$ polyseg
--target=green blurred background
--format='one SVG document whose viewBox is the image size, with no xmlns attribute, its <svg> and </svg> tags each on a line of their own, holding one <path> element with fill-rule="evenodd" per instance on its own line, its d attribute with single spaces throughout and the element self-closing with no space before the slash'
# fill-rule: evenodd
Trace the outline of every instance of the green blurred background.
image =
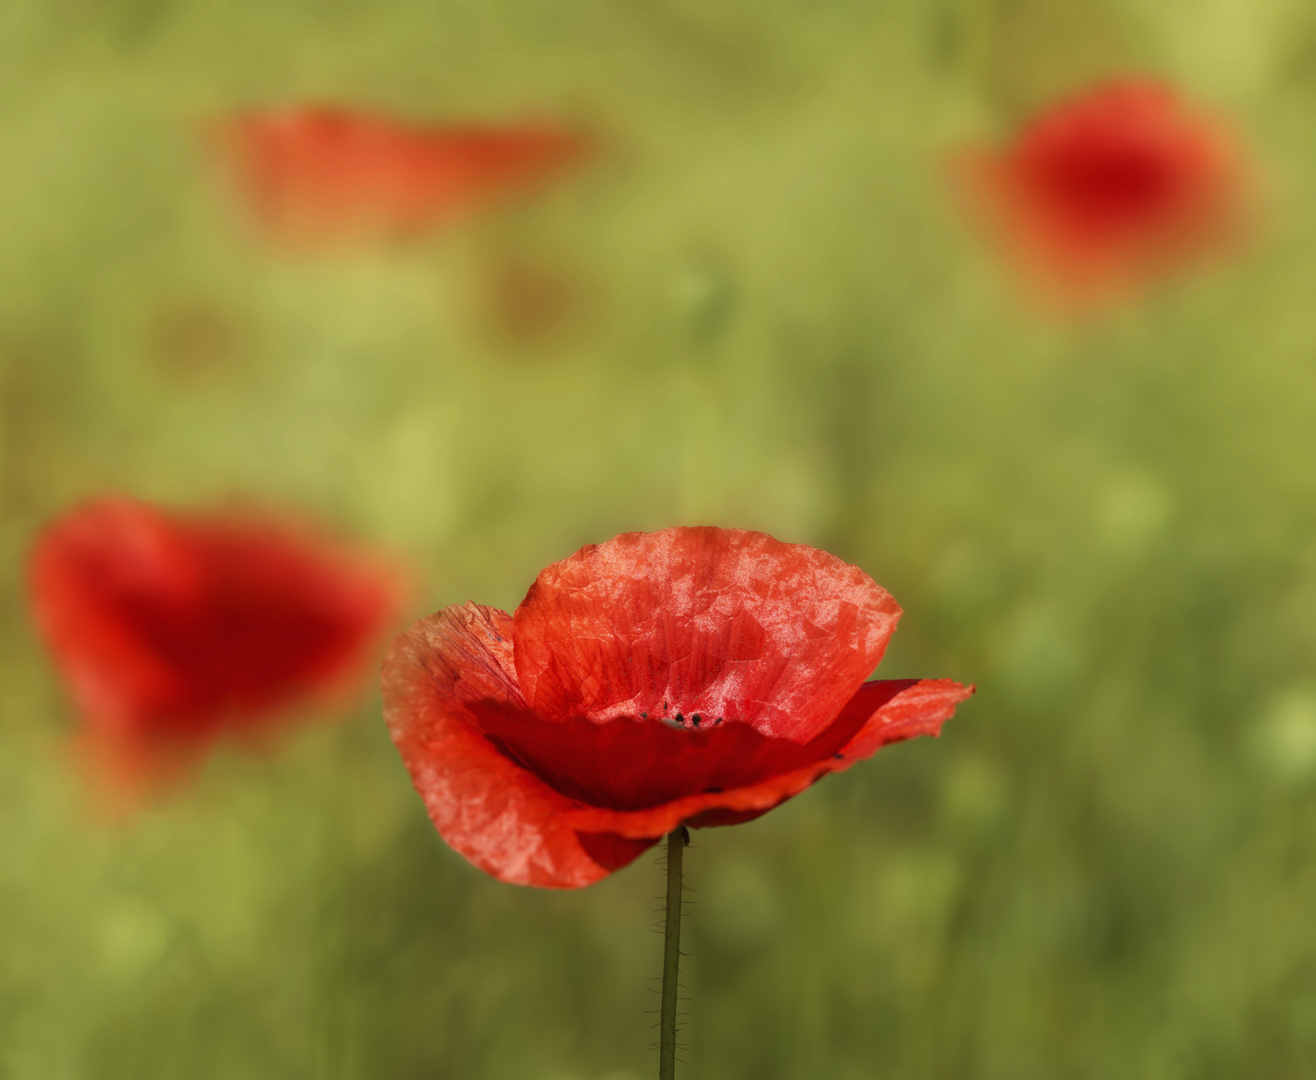
<svg viewBox="0 0 1316 1080">
<path fill-rule="evenodd" d="M 1316 284 L 1316 13 L 1300 0 L 902 0 L 882 5 L 832 0 L 375 0 L 8 0 L 0 9 L 0 486 L 4 575 L 0 745 L 0 1075 L 15 1080 L 366 1079 L 634 1080 L 651 1074 L 660 875 L 651 857 L 579 894 L 529 891 L 488 880 L 441 844 L 387 737 L 373 690 L 351 716 L 301 728 L 264 756 L 223 749 L 188 792 L 118 825 L 97 819 L 63 747 L 75 719 L 26 618 L 22 563 L 35 528 L 73 501 L 108 489 L 184 506 L 240 494 L 293 505 L 410 558 L 425 582 L 410 616 L 467 598 L 513 608 L 540 567 L 618 531 L 694 521 L 753 527 L 827 548 L 870 571 L 907 609 L 882 674 L 954 677 L 980 687 L 940 739 L 900 745 L 748 826 L 696 833 L 689 866 L 687 1078 L 1294 1080 L 1316 1074 L 1316 491 L 1312 299 Z M 1060 321 L 1031 311 L 950 206 L 940 164 L 956 144 L 999 137 L 1052 96 L 1126 70 L 1161 74 L 1236 119 L 1268 177 L 1268 229 L 1248 257 L 1098 320 Z M 301 257 L 272 252 L 241 228 L 197 150 L 197 121 L 239 108 L 327 100 L 425 120 L 558 116 L 596 132 L 608 150 L 593 168 L 530 203 L 408 248 Z"/>
</svg>

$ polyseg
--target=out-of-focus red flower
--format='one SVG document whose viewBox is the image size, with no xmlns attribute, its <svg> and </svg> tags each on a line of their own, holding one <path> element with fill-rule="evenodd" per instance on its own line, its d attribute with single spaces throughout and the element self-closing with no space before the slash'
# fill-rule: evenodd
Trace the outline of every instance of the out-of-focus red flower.
<svg viewBox="0 0 1316 1080">
<path fill-rule="evenodd" d="M 1124 81 L 1105 84 L 1053 106 L 1030 121 L 1004 149 L 965 152 L 956 158 L 956 174 L 969 207 L 1010 255 L 1051 298 L 1082 306 L 1123 294 L 1192 262 L 1234 251 L 1246 237 L 1252 209 L 1254 180 L 1249 163 L 1227 124 L 1186 101 L 1171 87 L 1150 81 Z"/>
<path fill-rule="evenodd" d="M 565 888 L 585 887 L 628 863 L 675 827 L 724 825 L 748 821 L 893 741 L 936 732 L 972 689 L 944 680 L 864 681 L 878 663 L 901 612 L 894 600 L 864 573 L 825 552 L 747 531 L 678 527 L 651 534 L 629 533 L 545 568 L 514 615 L 474 604 L 449 607 L 420 621 L 396 640 L 383 665 L 384 712 L 394 740 L 436 826 L 449 844 L 484 871 L 508 883 Z"/>
<path fill-rule="evenodd" d="M 241 114 L 215 125 L 216 142 L 243 198 L 259 226 L 280 239 L 297 244 L 413 237 L 509 198 L 535 190 L 583 158 L 590 145 L 581 135 L 541 122 L 504 126 L 451 126 L 408 124 L 385 116 L 330 107 L 313 107 Z"/>
<path fill-rule="evenodd" d="M 236 510 L 186 516 L 122 497 L 108 497 L 80 506 L 48 525 L 36 540 L 30 564 L 30 600 L 36 623 L 85 718 L 84 745 L 127 786 L 150 785 L 188 767 L 223 733 L 260 733 L 299 705 L 333 703 L 358 688 L 384 632 L 399 611 L 402 589 L 399 574 L 378 558 L 348 548 L 283 518 Z"/>
</svg>

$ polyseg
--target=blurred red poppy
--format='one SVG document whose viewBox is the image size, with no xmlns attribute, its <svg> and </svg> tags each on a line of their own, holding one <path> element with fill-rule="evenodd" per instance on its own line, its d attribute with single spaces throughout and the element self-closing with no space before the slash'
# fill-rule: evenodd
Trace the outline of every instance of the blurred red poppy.
<svg viewBox="0 0 1316 1080">
<path fill-rule="evenodd" d="M 242 114 L 215 125 L 216 142 L 244 200 L 260 227 L 282 239 L 297 244 L 354 239 L 404 238 L 422 234 L 482 208 L 534 190 L 582 158 L 590 146 L 582 136 L 552 125 L 531 123 L 508 126 L 452 126 L 409 124 L 385 116 L 330 107 L 311 107 Z"/>
<path fill-rule="evenodd" d="M 544 569 L 514 615 L 475 604 L 452 606 L 420 621 L 396 640 L 384 663 L 385 718 L 417 789 L 445 840 L 478 867 L 502 881 L 546 887 L 581 888 L 624 866 L 678 825 L 709 826 L 746 822 L 890 742 L 936 732 L 973 689 L 945 680 L 864 681 L 881 658 L 901 609 L 868 575 L 825 552 L 747 531 L 681 527 L 648 534 L 630 532 Z"/>
<path fill-rule="evenodd" d="M 1031 120 L 1005 149 L 967 152 L 956 159 L 956 175 L 971 210 L 1044 292 L 1065 303 L 1085 305 L 1125 293 L 1192 262 L 1236 250 L 1247 236 L 1254 186 L 1251 169 L 1233 134 L 1223 122 L 1184 101 L 1172 87 L 1145 80 L 1107 83 L 1054 106 Z"/>
<path fill-rule="evenodd" d="M 125 498 L 109 497 L 80 506 L 51 523 L 36 539 L 30 566 L 30 600 L 35 620 L 85 719 L 84 744 L 129 787 L 166 779 L 199 758 L 220 735 L 236 732 L 259 733 L 297 705 L 332 702 L 357 689 L 383 633 L 397 614 L 402 593 L 398 573 L 376 558 L 349 549 L 285 519 L 239 511 L 184 515 Z"/>
</svg>

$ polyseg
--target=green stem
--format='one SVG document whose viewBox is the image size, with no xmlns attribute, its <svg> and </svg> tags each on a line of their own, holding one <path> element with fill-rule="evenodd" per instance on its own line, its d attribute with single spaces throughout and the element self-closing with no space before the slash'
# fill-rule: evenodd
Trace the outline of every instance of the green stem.
<svg viewBox="0 0 1316 1080">
<path fill-rule="evenodd" d="M 688 831 L 682 826 L 672 831 L 667 838 L 667 879 L 663 974 L 662 979 L 659 1049 L 660 1053 L 659 1080 L 673 1080 L 675 1073 L 679 966 L 680 952 L 680 928 L 682 909 L 682 872 L 683 850 L 689 839 Z"/>
</svg>

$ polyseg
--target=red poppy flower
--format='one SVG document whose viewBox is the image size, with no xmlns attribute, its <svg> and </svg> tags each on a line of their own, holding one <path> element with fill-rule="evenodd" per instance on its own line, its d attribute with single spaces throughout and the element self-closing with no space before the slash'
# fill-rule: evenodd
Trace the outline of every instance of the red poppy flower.
<svg viewBox="0 0 1316 1080">
<path fill-rule="evenodd" d="M 895 601 L 863 572 L 822 551 L 753 532 L 710 528 L 674 528 L 651 534 L 629 533 L 544 569 L 514 615 L 474 604 L 451 606 L 417 623 L 395 641 L 384 663 L 385 719 L 432 819 L 448 843 L 481 869 L 506 882 L 560 888 L 584 887 L 621 868 L 678 825 L 711 826 L 750 821 L 831 772 L 841 771 L 890 742 L 936 732 L 972 689 L 945 680 L 864 681 L 882 656 L 901 611 Z"/>
<path fill-rule="evenodd" d="M 1108 83 L 1053 107 L 1029 122 L 1006 149 L 962 155 L 957 171 L 970 207 L 1044 290 L 1063 300 L 1085 303 L 1121 293 L 1190 262 L 1234 249 L 1247 231 L 1253 181 L 1243 154 L 1225 124 L 1185 102 L 1172 88 L 1148 81 Z"/>
<path fill-rule="evenodd" d="M 36 540 L 30 567 L 30 597 L 35 620 L 84 717 L 89 744 L 131 783 L 157 779 L 194 759 L 224 732 L 262 730 L 288 708 L 309 702 L 332 700 L 355 687 L 400 601 L 397 574 L 378 561 L 282 520 L 239 512 L 182 515 L 124 498 L 106 498 L 78 507 L 49 525 Z"/>
<path fill-rule="evenodd" d="M 217 125 L 218 141 L 242 195 L 261 227 L 294 244 L 346 239 L 413 236 L 500 201 L 538 187 L 581 158 L 588 146 L 581 136 L 544 123 L 513 126 L 441 126 L 408 124 L 383 116 L 324 107 L 244 114 Z"/>
</svg>

